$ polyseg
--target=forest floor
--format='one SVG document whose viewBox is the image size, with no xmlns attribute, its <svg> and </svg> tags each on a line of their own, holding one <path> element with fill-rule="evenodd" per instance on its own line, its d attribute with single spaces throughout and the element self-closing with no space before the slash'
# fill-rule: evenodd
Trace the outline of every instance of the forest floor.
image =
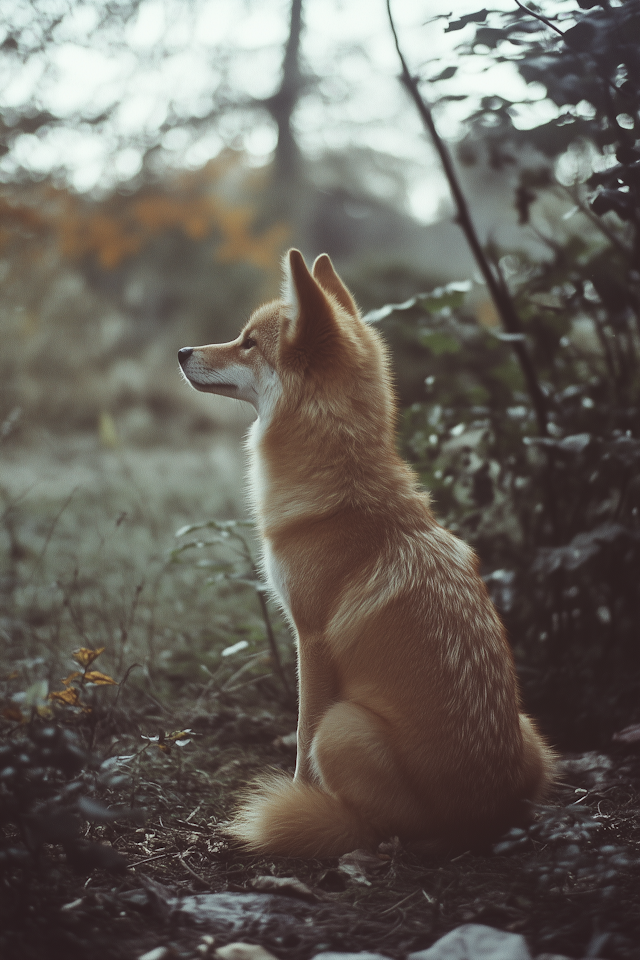
<svg viewBox="0 0 640 960">
<path fill-rule="evenodd" d="M 640 751 L 637 743 L 614 743 L 608 751 L 564 757 L 556 793 L 528 831 L 512 832 L 486 853 L 436 859 L 403 847 L 392 838 L 378 849 L 324 862 L 249 856 L 224 838 L 222 827 L 240 787 L 266 766 L 294 769 L 296 709 L 274 667 L 258 596 L 237 574 L 227 575 L 235 556 L 225 538 L 196 533 L 203 545 L 176 553 L 178 527 L 215 517 L 228 520 L 243 513 L 242 453 L 237 430 L 219 436 L 160 445 L 105 448 L 93 435 L 43 436 L 8 442 L 2 448 L 0 555 L 0 641 L 2 645 L 0 747 L 22 742 L 29 709 L 43 713 L 37 724 L 61 723 L 88 747 L 94 760 L 80 778 L 96 802 L 127 804 L 144 811 L 143 819 L 83 823 L 82 839 L 107 845 L 124 855 L 113 870 L 72 868 L 60 844 L 44 843 L 36 862 L 3 860 L 4 852 L 20 843 L 20 816 L 11 818 L 0 790 L 0 955 L 10 960 L 47 960 L 54 957 L 125 960 L 162 946 L 161 956 L 195 960 L 234 940 L 261 944 L 281 960 L 305 960 L 324 950 L 378 951 L 394 959 L 428 946 L 457 925 L 474 922 L 525 935 L 531 953 L 627 960 L 640 957 Z M 75 649 L 104 650 L 94 665 L 120 684 L 83 687 L 84 707 L 62 704 L 51 718 L 48 696 L 76 666 Z M 295 683 L 291 644 L 285 626 L 270 613 L 290 689 Z M 100 771 L 117 768 L 123 776 L 106 781 Z"/>
</svg>

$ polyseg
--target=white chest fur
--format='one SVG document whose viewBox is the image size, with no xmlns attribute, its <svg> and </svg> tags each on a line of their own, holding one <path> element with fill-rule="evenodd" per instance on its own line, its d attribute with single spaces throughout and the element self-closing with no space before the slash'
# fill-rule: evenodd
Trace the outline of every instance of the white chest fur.
<svg viewBox="0 0 640 960">
<path fill-rule="evenodd" d="M 289 592 L 287 583 L 286 568 L 285 564 L 274 554 L 268 541 L 265 541 L 263 545 L 263 570 L 269 586 L 280 602 L 286 614 L 291 618 Z"/>
<path fill-rule="evenodd" d="M 268 467 L 260 453 L 260 445 L 265 429 L 264 419 L 260 416 L 251 427 L 247 440 L 247 448 L 249 456 L 249 493 L 252 509 L 258 524 L 265 519 L 269 500 L 269 484 L 267 474 Z M 262 569 L 267 585 L 281 605 L 284 612 L 291 619 L 286 566 L 282 560 L 275 555 L 268 540 L 264 537 L 261 544 L 262 554 Z"/>
</svg>

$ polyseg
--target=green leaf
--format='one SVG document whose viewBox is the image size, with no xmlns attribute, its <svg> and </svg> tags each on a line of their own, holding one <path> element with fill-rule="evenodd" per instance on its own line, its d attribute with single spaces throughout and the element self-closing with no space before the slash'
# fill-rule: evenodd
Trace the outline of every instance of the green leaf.
<svg viewBox="0 0 640 960">
<path fill-rule="evenodd" d="M 441 73 L 431 79 L 431 82 L 437 82 L 442 80 L 446 80 L 452 78 L 456 74 L 457 70 L 457 66 L 450 66 L 445 68 Z"/>
<path fill-rule="evenodd" d="M 474 22 L 481 23 L 485 21 L 489 12 L 486 8 L 474 13 L 468 14 L 455 21 L 450 21 L 444 32 L 452 32 L 461 30 L 467 25 Z"/>
<path fill-rule="evenodd" d="M 423 330 L 418 334 L 419 343 L 436 356 L 447 354 L 458 353 L 461 348 L 460 342 L 453 337 L 439 331 Z"/>
<path fill-rule="evenodd" d="M 417 298 L 418 304 L 424 309 L 433 314 L 438 313 L 446 309 L 451 310 L 461 307 L 464 302 L 465 298 L 471 287 L 470 282 L 467 281 L 463 282 L 453 282 L 443 287 L 439 287 L 426 294 L 419 294 Z"/>
<path fill-rule="evenodd" d="M 466 294 L 471 288 L 470 281 L 451 283 L 427 293 L 421 293 L 400 304 L 389 304 L 367 313 L 363 318 L 366 323 L 377 323 L 394 313 L 409 310 L 417 307 L 431 314 L 436 314 L 446 309 L 450 310 L 458 308 L 463 304 Z"/>
</svg>

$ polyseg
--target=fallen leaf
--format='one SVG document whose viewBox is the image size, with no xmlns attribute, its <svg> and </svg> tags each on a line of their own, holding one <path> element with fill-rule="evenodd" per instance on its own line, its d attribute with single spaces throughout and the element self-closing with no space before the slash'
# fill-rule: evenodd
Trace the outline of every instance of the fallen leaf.
<svg viewBox="0 0 640 960">
<path fill-rule="evenodd" d="M 367 878 L 367 873 L 378 870 L 387 864 L 376 855 L 360 848 L 340 857 L 339 862 L 338 870 L 348 876 L 354 881 L 369 886 L 371 885 L 371 881 Z"/>
</svg>

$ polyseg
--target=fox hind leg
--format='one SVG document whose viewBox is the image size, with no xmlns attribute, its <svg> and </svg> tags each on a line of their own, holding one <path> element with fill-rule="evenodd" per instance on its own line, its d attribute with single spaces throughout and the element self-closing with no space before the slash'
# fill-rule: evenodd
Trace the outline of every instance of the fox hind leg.
<svg viewBox="0 0 640 960">
<path fill-rule="evenodd" d="M 321 788 L 336 795 L 366 821 L 370 823 L 381 838 L 396 834 L 407 836 L 424 835 L 429 826 L 427 812 L 404 773 L 393 748 L 389 724 L 366 707 L 347 701 L 342 701 L 331 706 L 320 722 L 312 742 L 311 757 L 314 774 Z"/>
</svg>

